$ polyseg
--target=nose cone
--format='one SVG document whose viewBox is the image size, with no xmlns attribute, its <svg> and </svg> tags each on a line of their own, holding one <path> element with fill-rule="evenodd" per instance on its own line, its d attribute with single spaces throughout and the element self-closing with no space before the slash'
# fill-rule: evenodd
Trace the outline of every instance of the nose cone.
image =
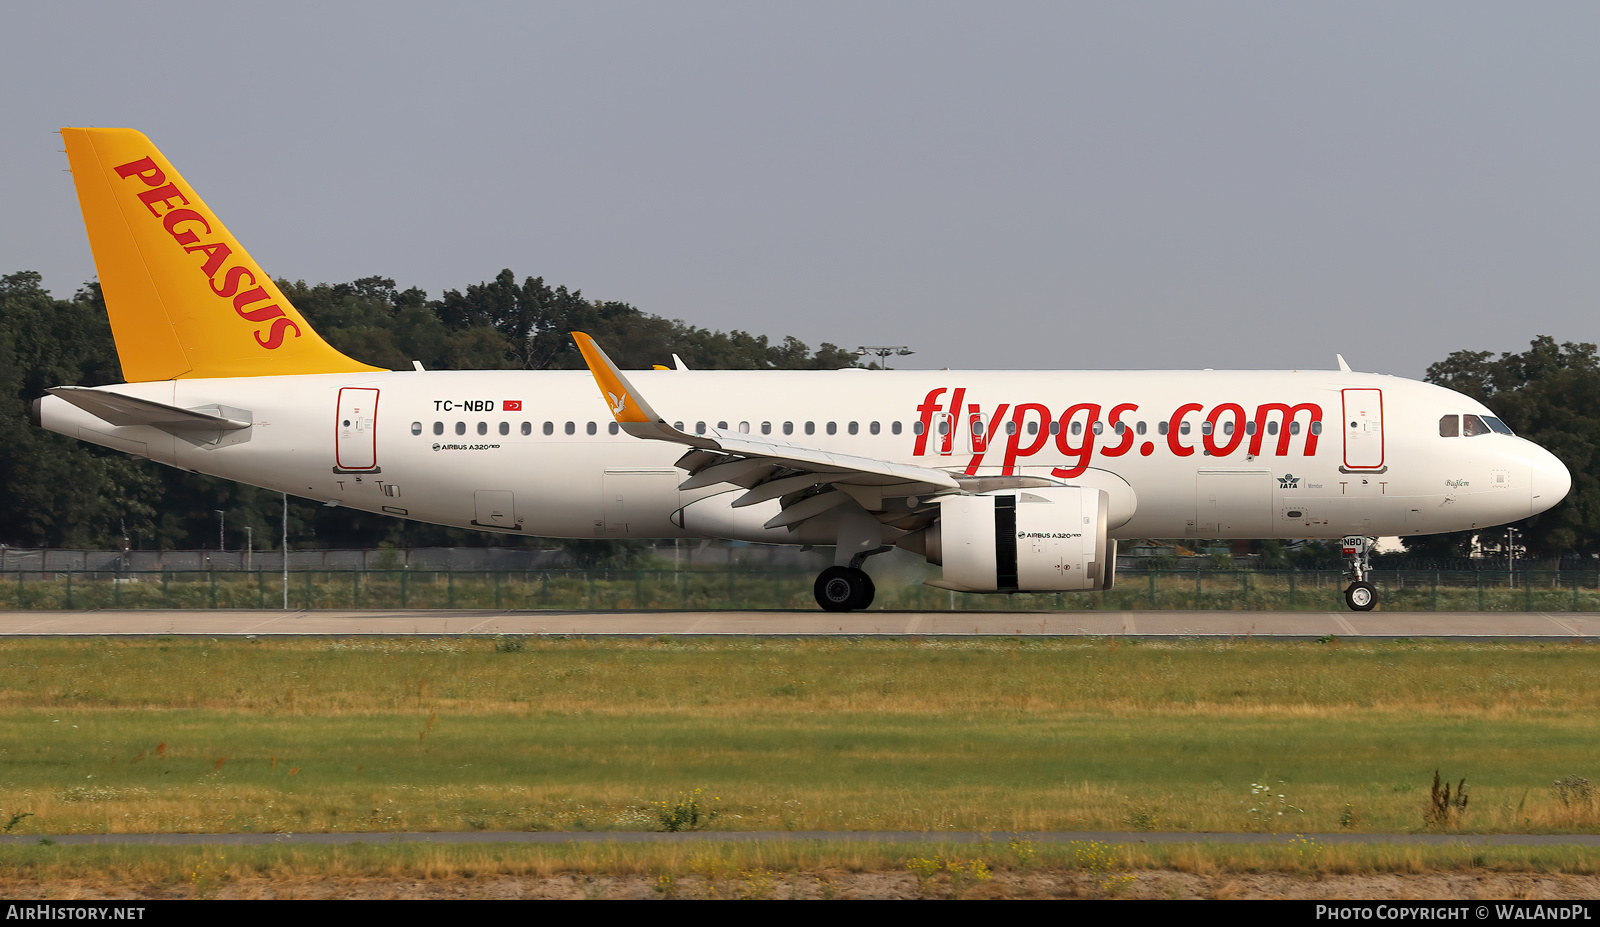
<svg viewBox="0 0 1600 927">
<path fill-rule="evenodd" d="M 1571 475 L 1566 466 L 1553 455 L 1541 448 L 1530 462 L 1531 514 L 1538 514 L 1555 506 L 1568 494 L 1572 485 Z"/>
</svg>

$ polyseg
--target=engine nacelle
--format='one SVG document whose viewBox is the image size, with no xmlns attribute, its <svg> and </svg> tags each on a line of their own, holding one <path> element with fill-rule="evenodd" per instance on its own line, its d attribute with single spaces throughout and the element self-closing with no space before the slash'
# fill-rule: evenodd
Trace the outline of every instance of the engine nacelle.
<svg viewBox="0 0 1600 927">
<path fill-rule="evenodd" d="M 944 578 L 931 584 L 959 591 L 977 592 L 1092 591 L 1112 588 L 1115 570 L 1116 542 L 1107 538 L 1108 497 L 1104 491 L 1074 486 L 999 491 L 980 495 L 951 496 L 940 499 L 940 520 L 930 531 L 925 543 L 927 559 L 943 566 Z"/>
</svg>

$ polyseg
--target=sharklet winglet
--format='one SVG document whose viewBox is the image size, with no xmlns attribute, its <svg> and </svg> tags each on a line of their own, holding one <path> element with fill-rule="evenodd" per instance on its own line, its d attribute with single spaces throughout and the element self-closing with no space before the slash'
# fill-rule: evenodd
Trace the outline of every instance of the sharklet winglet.
<svg viewBox="0 0 1600 927">
<path fill-rule="evenodd" d="M 646 401 L 592 337 L 582 332 L 572 332 L 571 334 L 599 388 L 602 396 L 616 421 L 625 432 L 636 437 L 656 439 L 698 447 L 714 448 L 718 446 L 715 441 L 705 437 L 690 435 L 670 426 Z"/>
</svg>

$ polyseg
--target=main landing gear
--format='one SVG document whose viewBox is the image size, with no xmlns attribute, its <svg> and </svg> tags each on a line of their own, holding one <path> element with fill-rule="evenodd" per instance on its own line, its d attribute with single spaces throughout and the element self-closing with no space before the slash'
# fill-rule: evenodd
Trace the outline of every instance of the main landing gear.
<svg viewBox="0 0 1600 927">
<path fill-rule="evenodd" d="M 875 596 L 875 587 L 869 575 L 861 568 L 845 566 L 830 566 L 817 577 L 814 588 L 816 600 L 821 607 L 828 611 L 840 612 L 864 609 L 870 606 Z"/>
<path fill-rule="evenodd" d="M 854 503 L 834 509 L 839 512 L 838 531 L 834 564 L 821 572 L 814 584 L 815 598 L 820 607 L 832 613 L 866 609 L 871 605 L 875 596 L 875 587 L 872 580 L 862 568 L 868 558 L 894 549 L 883 543 L 882 525 L 870 514 Z"/>
<path fill-rule="evenodd" d="M 1345 589 L 1345 597 L 1348 607 L 1354 611 L 1370 611 L 1376 606 L 1378 598 L 1374 585 L 1366 580 L 1371 568 L 1369 557 L 1378 539 L 1359 536 L 1347 536 L 1342 540 L 1343 553 L 1346 563 L 1345 575 L 1353 581 Z"/>
</svg>

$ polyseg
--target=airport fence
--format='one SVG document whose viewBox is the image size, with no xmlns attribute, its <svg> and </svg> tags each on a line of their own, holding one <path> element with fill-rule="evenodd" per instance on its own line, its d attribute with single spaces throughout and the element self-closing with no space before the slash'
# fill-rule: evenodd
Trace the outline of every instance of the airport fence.
<svg viewBox="0 0 1600 927">
<path fill-rule="evenodd" d="M 813 573 L 788 570 L 713 569 L 391 570 L 301 570 L 288 573 L 260 570 L 18 571 L 0 575 L 0 609 L 569 609 L 594 610 L 701 609 L 814 609 Z M 1228 610 L 1344 611 L 1345 578 L 1337 571 L 1149 570 L 1121 572 L 1114 589 L 1102 593 L 962 594 L 927 586 L 915 578 L 878 580 L 874 609 L 945 611 Z M 1600 611 L 1600 571 L 1430 571 L 1380 570 L 1370 574 L 1385 611 Z"/>
</svg>

